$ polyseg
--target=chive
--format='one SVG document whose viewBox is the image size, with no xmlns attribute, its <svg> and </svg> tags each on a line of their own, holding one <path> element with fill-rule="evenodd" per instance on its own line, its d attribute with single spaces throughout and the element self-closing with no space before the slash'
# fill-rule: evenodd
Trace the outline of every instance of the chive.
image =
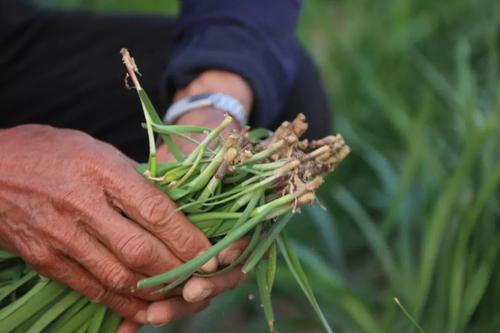
<svg viewBox="0 0 500 333">
<path fill-rule="evenodd" d="M 272 291 L 272 287 L 273 287 L 276 275 L 277 253 L 277 246 L 275 241 L 270 248 L 268 254 L 268 269 L 266 274 L 267 284 L 270 292 Z"/>
<path fill-rule="evenodd" d="M 153 292 L 153 294 L 162 294 L 174 289 L 182 284 L 190 278 L 194 273 L 197 270 L 198 266 L 187 271 L 180 275 L 172 282 L 168 284 L 168 285 Z"/>
<path fill-rule="evenodd" d="M 424 329 L 418 324 L 414 318 L 406 309 L 400 302 L 398 298 L 396 297 L 393 298 L 393 299 L 398 306 L 405 315 L 416 329 L 421 333 L 425 333 Z"/>
<path fill-rule="evenodd" d="M 277 333 L 277 332 L 274 326 L 274 316 L 271 299 L 271 286 L 269 286 L 267 282 L 268 260 L 263 260 L 258 263 L 256 270 L 256 279 L 257 283 L 262 306 L 267 322 L 268 327 L 270 333 Z"/>
<path fill-rule="evenodd" d="M 21 265 L 14 265 L 14 266 L 2 268 L 0 271 L 0 282 L 6 282 L 10 284 L 13 280 L 17 280 L 22 272 L 23 268 Z M 1 296 L 3 294 L 1 293 L 0 293 Z"/>
<path fill-rule="evenodd" d="M 103 333 L 114 332 L 116 331 L 122 319 L 119 315 L 112 311 L 108 309 L 106 312 L 105 318 L 104 319 L 103 324 L 100 329 L 99 333 Z"/>
<path fill-rule="evenodd" d="M 188 215 L 188 219 L 193 223 L 198 223 L 203 221 L 218 220 L 225 220 L 238 219 L 244 214 L 240 212 L 209 212 L 205 213 L 192 214 Z M 287 204 L 292 202 L 295 198 L 294 195 L 286 195 L 273 201 L 269 202 L 264 205 L 257 207 L 251 212 L 250 216 L 255 216 L 259 214 L 263 210 L 268 207 L 271 207 L 273 210 Z"/>
<path fill-rule="evenodd" d="M 156 141 L 154 135 L 152 126 L 151 113 L 151 109 L 152 105 L 149 99 L 140 86 L 136 86 L 136 90 L 139 95 L 144 112 L 144 116 L 146 120 L 146 125 L 148 137 L 149 147 L 149 155 L 148 168 L 150 172 L 152 177 L 156 177 Z"/>
<path fill-rule="evenodd" d="M 76 333 L 83 333 L 87 332 L 88 327 L 90 326 L 90 322 L 86 321 L 88 322 L 84 322 L 75 332 Z"/>
<path fill-rule="evenodd" d="M 192 153 L 188 156 L 184 162 L 189 163 L 189 162 L 193 162 L 199 152 L 204 152 L 204 151 L 213 140 L 217 138 L 224 129 L 232 122 L 232 118 L 229 116 L 225 116 L 224 120 L 215 128 L 209 132 L 209 133 L 200 144 L 199 146 L 194 149 Z"/>
<path fill-rule="evenodd" d="M 324 327 L 328 333 L 333 333 L 333 331 L 325 317 L 315 297 L 306 275 L 285 233 L 282 233 L 278 238 L 278 242 L 282 255 L 286 262 L 289 269 L 302 290 L 309 301 Z"/>
<path fill-rule="evenodd" d="M 29 302 L 25 302 L 24 306 L 18 308 L 0 320 L 0 332 L 5 333 L 10 332 L 23 323 L 25 320 L 33 315 L 47 304 L 51 302 L 64 292 L 68 290 L 68 288 L 54 281 L 51 281 L 30 298 Z"/>
<path fill-rule="evenodd" d="M 87 333 L 99 333 L 101 327 L 103 323 L 106 313 L 107 309 L 105 305 L 101 304 L 99 304 L 96 310 L 95 315 L 90 322 L 87 331 Z"/>
<path fill-rule="evenodd" d="M 288 224 L 292 217 L 292 213 L 290 213 L 280 218 L 277 222 L 276 221 L 273 225 L 270 232 L 266 236 L 263 241 L 256 247 L 252 254 L 248 259 L 242 269 L 243 272 L 246 273 L 250 272 L 261 259 L 274 243 L 277 238 L 285 226 Z"/>
<path fill-rule="evenodd" d="M 53 333 L 64 333 L 73 332 L 77 330 L 87 323 L 88 325 L 89 320 L 95 313 L 99 309 L 99 304 L 89 303 L 74 316 L 69 320 L 58 328 L 58 329 L 53 331 Z"/>
<path fill-rule="evenodd" d="M 75 303 L 65 310 L 65 312 L 61 315 L 53 322 L 50 325 L 47 329 L 48 332 L 55 332 L 59 330 L 62 326 L 72 318 L 83 308 L 88 304 L 89 304 L 89 300 L 85 298 L 86 297 L 80 295 L 80 299 Z"/>
<path fill-rule="evenodd" d="M 192 165 L 188 170 L 172 187 L 172 189 L 175 189 L 186 182 L 194 173 L 197 167 L 198 167 L 203 156 L 204 151 L 203 150 L 199 150 L 196 155 L 193 161 Z M 182 196 L 175 196 L 171 198 L 175 200 L 182 198 Z M 184 196 L 185 195 L 189 194 L 189 191 L 187 191 L 184 188 L 185 192 Z"/>
<path fill-rule="evenodd" d="M 211 131 L 211 129 L 210 128 L 188 125 L 165 125 L 158 123 L 160 122 L 156 122 L 152 124 L 152 125 L 156 132 L 160 133 L 161 132 L 168 133 L 166 134 L 173 135 L 178 135 L 182 133 L 206 133 Z"/>
<path fill-rule="evenodd" d="M 249 164 L 261 161 L 269 157 L 273 154 L 279 149 L 283 147 L 286 143 L 282 140 L 281 140 L 268 147 L 267 149 L 253 155 L 250 159 L 246 160 L 243 164 Z"/>
<path fill-rule="evenodd" d="M 223 162 L 226 149 L 221 148 L 217 153 L 211 162 L 196 178 L 186 185 L 190 192 L 191 193 L 199 190 L 203 188 L 210 180 L 210 179 L 217 170 L 221 163 Z"/>
<path fill-rule="evenodd" d="M 1 294 L 0 295 L 0 301 L 1 301 L 10 294 L 37 276 L 37 272 L 32 271 L 27 274 L 15 282 Z"/>
<path fill-rule="evenodd" d="M 232 173 L 231 175 L 231 173 L 227 176 L 223 178 L 223 183 L 228 184 L 237 183 L 246 178 L 248 174 L 249 173 L 243 172 L 236 172 Z"/>
<path fill-rule="evenodd" d="M 78 301 L 82 297 L 78 293 L 70 291 L 60 300 L 50 308 L 50 310 L 43 314 L 34 324 L 26 333 L 37 333 L 41 332 L 52 322 L 69 307 Z"/>
<path fill-rule="evenodd" d="M 246 133 L 246 138 L 250 141 L 254 143 L 258 143 L 265 139 L 270 138 L 268 137 L 272 136 L 273 132 L 269 130 L 261 128 L 257 128 L 259 129 L 254 129 Z"/>
<path fill-rule="evenodd" d="M 8 259 L 12 259 L 17 257 L 16 255 L 4 249 L 1 249 L 0 247 L 0 261 L 6 260 Z"/>
</svg>

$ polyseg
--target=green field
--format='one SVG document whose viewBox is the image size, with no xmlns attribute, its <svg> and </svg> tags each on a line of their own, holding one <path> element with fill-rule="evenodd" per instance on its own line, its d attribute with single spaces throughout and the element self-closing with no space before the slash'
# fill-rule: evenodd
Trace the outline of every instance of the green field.
<svg viewBox="0 0 500 333">
<path fill-rule="evenodd" d="M 290 232 L 328 319 L 339 332 L 418 332 L 417 328 L 394 301 L 395 296 L 425 332 L 500 332 L 500 1 L 496 0 L 333 0 L 308 0 L 305 5 L 298 34 L 319 63 L 334 111 L 335 131 L 342 133 L 354 152 L 322 189 L 321 200 L 326 210 L 316 207 L 304 210 L 292 224 Z M 264 332 L 266 325 L 257 299 L 251 299 L 257 291 L 250 278 L 241 288 L 217 299 L 210 308 L 192 319 L 167 326 L 166 332 Z M 277 310 L 277 326 L 281 332 L 309 333 L 322 332 L 320 324 L 288 272 L 283 269 L 278 272 L 275 299 Z M 176 2 L 164 0 L 133 1 L 115 0 L 45 0 L 45 4 L 62 4 L 69 8 L 84 8 L 94 10 L 128 10 L 169 13 L 175 12 Z"/>
</svg>

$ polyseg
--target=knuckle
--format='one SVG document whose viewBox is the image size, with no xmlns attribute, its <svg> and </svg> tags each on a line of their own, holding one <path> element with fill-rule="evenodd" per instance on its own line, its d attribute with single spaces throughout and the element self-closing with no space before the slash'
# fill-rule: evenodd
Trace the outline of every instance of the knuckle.
<svg viewBox="0 0 500 333">
<path fill-rule="evenodd" d="M 161 228 L 165 227 L 170 224 L 170 222 L 175 214 L 176 210 L 172 203 L 167 199 L 163 193 L 154 193 L 154 194 L 147 196 L 142 202 L 140 206 L 140 215 L 153 227 L 157 228 Z"/>
<path fill-rule="evenodd" d="M 64 283 L 70 283 L 72 279 L 71 274 L 71 272 L 65 269 L 58 268 L 54 269 L 50 268 L 49 269 L 45 269 L 45 272 L 42 269 L 41 273 L 43 274 L 44 273 L 47 272 L 47 276 L 57 281 Z"/>
<path fill-rule="evenodd" d="M 143 267 L 146 261 L 154 260 L 154 247 L 150 239 L 146 235 L 140 234 L 136 234 L 124 239 L 119 246 L 119 251 L 122 257 L 127 263 L 129 265 L 134 268 L 138 268 Z"/>
<path fill-rule="evenodd" d="M 132 274 L 127 271 L 122 267 L 116 264 L 106 264 L 103 272 L 101 277 L 102 281 L 105 285 L 113 290 L 119 291 L 124 290 L 128 287 L 132 287 L 133 282 L 132 281 L 133 279 Z"/>
<path fill-rule="evenodd" d="M 133 320 L 133 316 L 137 311 L 137 305 L 134 300 L 129 297 L 122 295 L 115 294 L 111 292 L 108 292 L 103 295 L 102 302 L 104 304 L 115 311 L 120 315 L 125 318 Z"/>
<path fill-rule="evenodd" d="M 171 233 L 176 236 L 175 243 L 178 251 L 185 254 L 189 254 L 193 256 L 197 255 L 200 250 L 198 241 L 196 243 L 195 235 L 191 232 L 181 232 L 178 227 L 178 231 Z"/>
<path fill-rule="evenodd" d="M 30 260 L 32 265 L 37 268 L 44 270 L 50 269 L 50 268 L 55 266 L 56 262 L 57 262 L 55 257 L 50 251 L 46 250 L 42 250 L 40 251 L 32 252 Z"/>
<path fill-rule="evenodd" d="M 79 291 L 83 294 L 93 303 L 99 303 L 104 299 L 106 294 L 107 294 L 107 291 L 103 286 L 90 284 L 84 287 Z"/>
<path fill-rule="evenodd" d="M 72 155 L 82 170 L 93 171 L 100 169 L 99 167 L 104 163 L 108 163 L 113 160 L 113 156 L 116 154 L 116 150 L 106 143 L 99 141 L 84 133 L 78 132 L 74 134 L 72 142 L 76 148 Z"/>
<path fill-rule="evenodd" d="M 79 245 L 82 244 L 92 244 L 93 240 L 91 236 L 88 232 L 78 225 L 77 225 L 69 230 L 65 229 L 61 230 L 62 235 L 61 237 L 62 241 L 67 247 L 73 251 L 82 252 L 87 253 L 86 249 L 81 249 Z"/>
<path fill-rule="evenodd" d="M 101 163 L 102 163 L 103 158 L 102 154 L 99 150 L 93 149 L 87 148 L 89 147 L 85 147 L 76 152 L 75 151 L 76 158 L 80 165 L 84 167 L 84 169 L 88 168 L 93 169 Z"/>
</svg>

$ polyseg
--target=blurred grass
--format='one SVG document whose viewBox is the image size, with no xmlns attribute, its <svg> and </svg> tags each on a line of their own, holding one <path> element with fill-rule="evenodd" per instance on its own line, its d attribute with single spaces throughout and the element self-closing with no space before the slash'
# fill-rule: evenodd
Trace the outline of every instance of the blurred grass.
<svg viewBox="0 0 500 333">
<path fill-rule="evenodd" d="M 419 0 L 314 0 L 305 3 L 299 34 L 319 63 L 335 113 L 335 129 L 344 134 L 354 153 L 321 190 L 321 200 L 327 211 L 317 208 L 307 209 L 291 224 L 298 251 L 328 318 L 339 332 L 410 332 L 416 330 L 394 302 L 396 296 L 426 332 L 500 332 L 500 226 L 499 222 L 500 144 L 500 2 L 496 0 L 465 0 L 443 1 Z M 248 300 L 257 290 L 250 282 L 243 287 L 216 300 L 210 308 L 194 318 L 167 327 L 169 332 L 235 332 L 263 332 L 265 325 L 257 300 Z M 320 325 L 307 305 L 289 272 L 278 270 L 275 302 L 277 306 L 277 326 L 283 332 L 321 332 Z M 177 2 L 161 0 L 43 0 L 47 4 L 61 4 L 68 8 L 174 13 L 177 7 Z"/>
</svg>

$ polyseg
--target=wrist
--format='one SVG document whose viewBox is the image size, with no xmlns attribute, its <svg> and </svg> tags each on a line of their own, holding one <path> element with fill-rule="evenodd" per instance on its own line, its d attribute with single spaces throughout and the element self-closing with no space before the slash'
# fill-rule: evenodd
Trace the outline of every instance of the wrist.
<svg viewBox="0 0 500 333">
<path fill-rule="evenodd" d="M 230 96 L 236 99 L 243 107 L 249 117 L 253 102 L 253 94 L 251 88 L 245 80 L 236 74 L 230 72 L 218 70 L 209 70 L 202 73 L 186 87 L 178 90 L 174 96 L 174 102 L 189 96 L 192 96 L 208 92 L 222 93 Z M 224 120 L 225 112 L 216 108 L 210 107 L 200 107 L 184 113 L 175 119 L 175 124 L 184 125 L 190 125 L 211 128 L 217 127 Z M 174 140 L 178 145 L 182 152 L 186 155 L 196 147 L 190 142 L 174 136 Z M 162 145 L 157 152 L 160 160 L 169 160 L 171 158 L 166 147 Z M 233 121 L 222 133 L 224 135 L 228 133 L 233 129 L 240 130 L 240 126 L 237 121 Z M 203 139 L 204 134 L 191 135 L 195 139 L 199 141 Z"/>
<path fill-rule="evenodd" d="M 175 124 L 180 125 L 187 125 L 211 128 L 217 127 L 223 120 L 225 116 L 225 111 L 220 110 L 209 107 L 194 109 L 180 116 L 176 119 Z M 190 153 L 197 146 L 189 141 L 179 137 L 174 136 L 173 138 L 174 142 L 178 145 L 182 153 L 186 155 Z M 160 161 L 166 161 L 173 160 L 173 158 L 168 151 L 167 147 L 163 143 L 158 149 L 157 154 Z M 233 121 L 222 133 L 223 136 L 228 134 L 232 130 L 240 130 L 239 122 Z M 202 141 L 205 136 L 202 132 L 197 134 L 192 134 L 189 136 L 198 141 Z"/>
<path fill-rule="evenodd" d="M 230 96 L 238 100 L 245 109 L 248 117 L 253 104 L 253 93 L 251 88 L 247 82 L 240 76 L 231 72 L 220 70 L 207 70 L 203 72 L 187 86 L 177 91 L 174 97 L 174 101 L 190 96 L 208 92 L 222 93 Z"/>
<path fill-rule="evenodd" d="M 223 120 L 225 115 L 224 111 L 210 107 L 204 107 L 202 108 L 194 109 L 180 116 L 176 119 L 175 124 L 182 125 L 191 125 L 210 128 L 214 128 L 218 126 Z M 233 121 L 229 127 L 232 128 L 241 129 L 237 121 Z"/>
</svg>

